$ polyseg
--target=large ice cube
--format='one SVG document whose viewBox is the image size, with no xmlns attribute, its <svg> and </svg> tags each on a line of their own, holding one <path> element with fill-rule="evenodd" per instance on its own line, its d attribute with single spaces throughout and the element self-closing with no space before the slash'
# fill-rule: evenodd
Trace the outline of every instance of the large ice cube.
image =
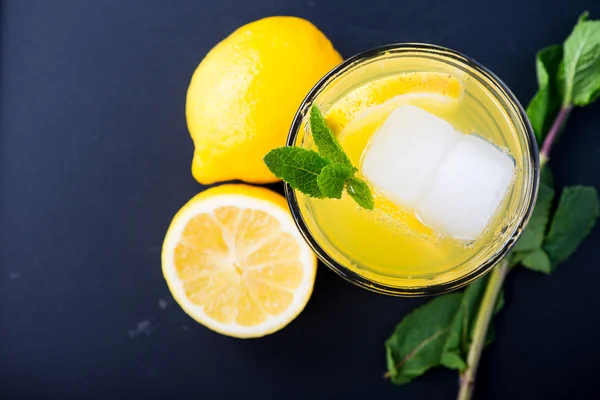
<svg viewBox="0 0 600 400">
<path fill-rule="evenodd" d="M 399 204 L 411 208 L 417 208 L 418 200 L 427 186 L 431 184 L 437 167 L 444 155 L 455 141 L 459 139 L 461 135 L 446 121 L 415 106 L 405 105 L 395 109 L 381 127 L 374 135 L 364 157 L 361 169 L 363 174 L 375 188 L 384 193 Z"/>
<path fill-rule="evenodd" d="M 478 237 L 483 231 L 504 197 L 514 176 L 514 162 L 511 157 L 503 153 L 495 146 L 484 139 L 474 135 L 462 135 L 443 159 L 431 181 L 427 182 L 427 188 L 422 195 L 417 208 L 418 215 L 424 223 L 439 232 L 459 239 L 472 240 Z"/>
</svg>

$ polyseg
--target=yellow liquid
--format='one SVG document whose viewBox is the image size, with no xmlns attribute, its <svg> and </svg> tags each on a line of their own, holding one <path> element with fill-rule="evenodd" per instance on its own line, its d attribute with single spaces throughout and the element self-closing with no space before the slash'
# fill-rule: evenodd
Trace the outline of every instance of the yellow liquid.
<svg viewBox="0 0 600 400">
<path fill-rule="evenodd" d="M 517 177 L 485 232 L 473 242 L 468 243 L 439 235 L 421 223 L 411 210 L 404 210 L 384 198 L 381 194 L 375 193 L 376 205 L 373 211 L 361 209 L 346 193 L 341 200 L 322 200 L 309 198 L 298 193 L 299 206 L 311 232 L 333 258 L 346 260 L 345 266 L 366 277 L 374 279 L 383 284 L 391 284 L 399 278 L 403 280 L 403 286 L 410 286 L 410 282 L 414 282 L 415 286 L 424 286 L 424 282 L 446 272 L 445 282 L 464 275 L 466 270 L 474 268 L 490 255 L 495 240 L 506 240 L 506 217 L 516 205 L 513 196 L 523 169 L 523 150 L 519 143 L 515 129 L 496 100 L 480 82 L 465 75 L 457 73 L 464 86 L 464 98 L 448 102 L 439 96 L 403 95 L 378 105 L 366 107 L 354 115 L 353 119 L 346 123 L 333 127 L 341 144 L 355 165 L 360 167 L 362 158 L 371 138 L 395 107 L 406 104 L 415 105 L 449 122 L 459 131 L 465 133 L 476 133 L 511 154 L 515 160 Z M 383 87 L 390 76 L 379 78 Z M 355 95 L 360 86 L 353 89 Z M 336 101 L 344 101 L 343 95 Z"/>
</svg>

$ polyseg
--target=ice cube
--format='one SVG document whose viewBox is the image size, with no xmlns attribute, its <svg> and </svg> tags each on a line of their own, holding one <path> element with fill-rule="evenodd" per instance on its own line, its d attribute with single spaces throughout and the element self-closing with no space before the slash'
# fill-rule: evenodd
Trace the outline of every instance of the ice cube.
<svg viewBox="0 0 600 400">
<path fill-rule="evenodd" d="M 427 182 L 427 187 L 420 199 L 417 212 L 423 223 L 440 233 L 464 240 L 474 240 L 482 233 L 504 197 L 513 179 L 515 165 L 513 159 L 499 150 L 496 146 L 476 135 L 462 135 L 446 155 L 437 168 L 432 181 Z"/>
<path fill-rule="evenodd" d="M 444 155 L 452 145 L 462 134 L 455 131 L 451 124 L 444 120 L 415 106 L 405 105 L 394 109 L 378 131 L 374 135 L 363 159 L 361 170 L 363 174 L 372 185 L 378 190 L 400 205 L 415 209 L 425 188 L 431 184 L 437 167 Z"/>
</svg>

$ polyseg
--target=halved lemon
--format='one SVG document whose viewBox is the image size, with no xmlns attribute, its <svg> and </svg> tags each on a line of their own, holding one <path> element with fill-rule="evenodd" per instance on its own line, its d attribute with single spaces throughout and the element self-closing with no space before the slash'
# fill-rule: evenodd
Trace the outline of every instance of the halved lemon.
<svg viewBox="0 0 600 400">
<path fill-rule="evenodd" d="M 315 278 L 317 259 L 300 234 L 289 212 L 285 199 L 280 195 L 267 189 L 240 184 L 220 186 L 206 190 L 193 198 L 175 215 L 164 240 L 162 254 L 162 267 L 164 276 L 175 299 L 187 314 L 210 329 L 223 334 L 240 338 L 260 337 L 275 332 L 288 324 L 303 310 L 311 295 Z"/>
</svg>

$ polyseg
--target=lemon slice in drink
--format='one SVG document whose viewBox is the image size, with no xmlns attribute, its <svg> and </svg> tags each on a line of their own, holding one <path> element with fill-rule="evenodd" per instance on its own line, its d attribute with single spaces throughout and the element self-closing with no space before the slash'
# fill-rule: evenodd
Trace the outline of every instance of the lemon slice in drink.
<svg viewBox="0 0 600 400">
<path fill-rule="evenodd" d="M 165 237 L 162 253 L 163 274 L 175 299 L 187 314 L 210 329 L 223 334 L 240 338 L 260 337 L 281 329 L 294 319 L 304 308 L 312 292 L 316 271 L 316 257 L 297 230 L 283 197 L 267 189 L 240 185 L 225 185 L 207 190 L 192 198 L 175 216 Z"/>
<path fill-rule="evenodd" d="M 464 91 L 463 83 L 456 77 L 445 73 L 433 72 L 408 72 L 372 81 L 355 89 L 333 104 L 325 115 L 326 122 L 338 135 L 346 125 L 364 111 L 371 107 L 376 106 L 403 95 L 404 99 L 412 98 L 417 101 L 421 100 L 440 102 L 450 104 L 461 101 Z"/>
<path fill-rule="evenodd" d="M 360 159 L 372 136 L 395 108 L 402 105 L 411 104 L 433 113 L 448 112 L 460 104 L 464 94 L 464 88 L 462 82 L 457 78 L 451 75 L 434 72 L 411 72 L 377 80 L 368 83 L 355 89 L 333 104 L 325 115 L 326 120 L 338 136 L 340 142 L 353 164 L 360 165 Z"/>
</svg>

